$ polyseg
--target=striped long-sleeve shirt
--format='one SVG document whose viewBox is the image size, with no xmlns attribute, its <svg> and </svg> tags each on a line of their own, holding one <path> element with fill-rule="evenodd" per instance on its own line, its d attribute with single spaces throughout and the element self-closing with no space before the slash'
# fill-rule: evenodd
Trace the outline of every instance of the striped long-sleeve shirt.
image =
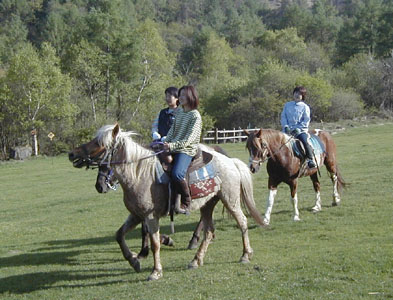
<svg viewBox="0 0 393 300">
<path fill-rule="evenodd" d="M 167 135 L 166 141 L 169 145 L 170 152 L 177 153 L 183 153 L 187 154 L 191 156 L 195 156 L 197 152 L 197 146 L 200 141 L 201 134 L 202 130 L 202 121 L 201 116 L 198 110 L 195 109 L 190 111 L 186 112 L 179 110 L 176 115 L 174 122 Z"/>
</svg>

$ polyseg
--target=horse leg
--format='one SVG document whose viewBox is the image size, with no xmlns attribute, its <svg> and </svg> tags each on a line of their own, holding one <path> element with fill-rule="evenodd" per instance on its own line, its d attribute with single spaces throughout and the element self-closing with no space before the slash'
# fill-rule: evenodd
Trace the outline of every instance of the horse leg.
<svg viewBox="0 0 393 300">
<path fill-rule="evenodd" d="M 189 242 L 187 249 L 189 250 L 197 248 L 200 237 L 200 233 L 203 227 L 203 224 L 202 217 L 201 217 L 199 222 L 193 233 L 191 240 Z"/>
<path fill-rule="evenodd" d="M 138 255 L 138 259 L 142 259 L 147 257 L 149 253 L 149 236 L 147 227 L 145 223 L 146 222 L 142 222 L 141 232 L 142 240 L 142 244 L 141 249 Z"/>
<path fill-rule="evenodd" d="M 202 223 L 204 232 L 204 237 L 198 250 L 194 257 L 194 259 L 189 263 L 188 268 L 193 269 L 203 265 L 203 260 L 210 242 L 212 240 L 214 233 L 214 226 L 212 217 L 214 208 L 217 202 L 218 201 L 209 201 L 200 209 L 201 213 L 201 219 L 200 223 Z"/>
<path fill-rule="evenodd" d="M 335 173 L 331 172 L 330 171 L 330 175 L 333 185 L 333 199 L 332 206 L 336 206 L 339 205 L 340 201 L 341 201 L 340 196 L 338 190 L 338 177 Z"/>
<path fill-rule="evenodd" d="M 315 204 L 312 208 L 312 212 L 316 212 L 314 213 L 321 211 L 322 207 L 321 206 L 320 189 L 320 182 L 319 182 L 317 173 L 313 173 L 315 174 L 310 175 L 310 177 L 313 183 L 314 190 L 316 194 L 316 200 Z"/>
<path fill-rule="evenodd" d="M 269 193 L 266 204 L 266 209 L 263 222 L 264 222 L 265 225 L 269 225 L 270 223 L 270 218 L 274 202 L 277 192 L 277 185 L 274 185 L 270 184 L 270 177 L 269 179 Z"/>
<path fill-rule="evenodd" d="M 300 221 L 298 206 L 297 189 L 297 180 L 293 180 L 289 185 L 290 185 L 291 199 L 290 199 L 292 203 L 294 211 L 294 215 L 293 220 L 296 221 Z"/>
<path fill-rule="evenodd" d="M 154 265 L 152 273 L 149 276 L 147 280 L 150 281 L 159 279 L 163 276 L 162 267 L 160 260 L 160 242 L 159 225 L 159 221 L 156 217 L 150 216 L 145 219 L 150 237 L 151 243 L 151 249 L 153 253 Z"/>
<path fill-rule="evenodd" d="M 331 180 L 333 184 L 333 199 L 332 206 L 338 206 L 341 200 L 340 198 L 339 189 L 345 184 L 342 179 L 338 169 L 335 152 L 335 147 L 331 147 L 333 148 L 328 151 L 329 155 L 326 156 L 324 163 L 329 173 Z"/>
<path fill-rule="evenodd" d="M 140 272 L 140 263 L 135 253 L 131 252 L 127 245 L 125 241 L 125 236 L 127 232 L 135 228 L 141 221 L 139 218 L 130 214 L 123 225 L 120 227 L 116 233 L 116 239 L 121 249 L 122 253 L 124 257 L 134 269 L 136 272 Z"/>
<path fill-rule="evenodd" d="M 203 228 L 203 224 L 202 217 L 201 217 L 199 222 L 196 228 L 193 233 L 193 235 L 190 241 L 187 249 L 189 249 L 189 250 L 197 248 L 198 243 L 200 238 L 200 233 Z M 219 197 L 215 196 L 215 197 L 210 200 L 210 201 L 214 202 L 214 206 L 218 203 L 219 199 Z M 213 240 L 214 238 L 214 233 L 213 235 Z"/>
<path fill-rule="evenodd" d="M 239 262 L 244 263 L 249 263 L 249 262 L 252 257 L 253 253 L 253 249 L 251 248 L 248 234 L 248 230 L 247 219 L 242 210 L 241 209 L 240 205 L 236 205 L 235 207 L 231 207 L 227 204 L 226 207 L 235 219 L 240 229 L 242 234 L 243 250 L 243 254 L 240 259 Z"/>
</svg>

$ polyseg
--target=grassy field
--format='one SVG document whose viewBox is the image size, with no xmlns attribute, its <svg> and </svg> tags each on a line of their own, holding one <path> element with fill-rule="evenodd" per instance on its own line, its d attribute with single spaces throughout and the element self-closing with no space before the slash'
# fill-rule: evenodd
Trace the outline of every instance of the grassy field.
<svg viewBox="0 0 393 300">
<path fill-rule="evenodd" d="M 338 158 L 343 176 L 351 184 L 342 197 L 342 204 L 338 207 L 331 207 L 332 197 L 331 183 L 324 168 L 321 179 L 323 211 L 315 215 L 309 210 L 315 201 L 310 178 L 301 179 L 299 185 L 299 202 L 301 222 L 293 222 L 288 188 L 283 185 L 279 187 L 269 229 L 260 229 L 249 217 L 250 239 L 255 254 L 250 264 L 242 265 L 237 262 L 242 253 L 241 236 L 234 220 L 222 213 L 222 204 L 215 211 L 216 239 L 210 246 L 203 267 L 188 271 L 186 267 L 196 251 L 185 249 L 199 217 L 198 213 L 176 218 L 175 248 L 162 247 L 161 254 L 165 277 L 157 282 L 145 282 L 154 264 L 151 255 L 142 262 L 142 273 L 135 273 L 123 258 L 113 235 L 128 215 L 123 203 L 121 190 L 100 196 L 94 189 L 96 172 L 74 169 L 65 156 L 53 158 L 40 158 L 22 162 L 0 163 L 0 299 L 252 299 L 393 299 L 393 146 L 393 124 L 386 124 L 348 129 L 334 136 L 338 150 Z M 258 208 L 263 213 L 268 192 L 266 171 L 264 167 L 254 178 L 254 192 Z M 223 147 L 233 156 L 247 161 L 248 157 L 243 144 L 227 144 Z M 127 236 L 128 243 L 133 251 L 138 251 L 140 246 L 139 229 Z M 169 233 L 169 218 L 162 219 L 162 232 Z"/>
</svg>

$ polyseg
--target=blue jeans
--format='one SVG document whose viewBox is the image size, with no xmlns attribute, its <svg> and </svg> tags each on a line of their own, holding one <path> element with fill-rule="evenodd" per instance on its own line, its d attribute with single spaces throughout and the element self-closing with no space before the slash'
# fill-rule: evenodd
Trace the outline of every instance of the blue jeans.
<svg viewBox="0 0 393 300">
<path fill-rule="evenodd" d="M 182 153 L 175 153 L 177 154 L 173 154 L 174 158 L 174 162 L 172 170 L 172 180 L 175 181 L 181 181 L 185 179 L 186 173 L 188 168 L 191 163 L 193 157 L 189 155 Z"/>
<path fill-rule="evenodd" d="M 301 133 L 296 136 L 297 140 L 298 139 L 303 143 L 306 153 L 307 158 L 311 160 L 313 159 L 313 156 L 311 147 L 308 142 L 308 133 L 304 132 Z"/>
</svg>

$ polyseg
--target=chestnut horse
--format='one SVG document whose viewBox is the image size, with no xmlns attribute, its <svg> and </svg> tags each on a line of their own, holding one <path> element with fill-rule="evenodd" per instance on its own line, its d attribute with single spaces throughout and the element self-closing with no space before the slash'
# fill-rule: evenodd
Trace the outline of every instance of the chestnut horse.
<svg viewBox="0 0 393 300">
<path fill-rule="evenodd" d="M 245 132 L 248 137 L 246 145 L 250 155 L 249 163 L 249 167 L 252 173 L 258 172 L 260 165 L 267 160 L 268 184 L 269 194 L 264 219 L 264 224 L 269 225 L 270 219 L 275 197 L 277 193 L 277 187 L 282 181 L 290 186 L 291 201 L 294 209 L 294 221 L 300 221 L 298 206 L 297 188 L 298 178 L 305 176 L 310 176 L 316 195 L 316 199 L 315 204 L 312 208 L 313 213 L 321 211 L 320 184 L 317 172 L 323 163 L 326 167 L 328 172 L 333 183 L 333 201 L 332 205 L 335 206 L 340 203 L 340 193 L 345 185 L 345 183 L 338 169 L 336 154 L 336 146 L 331 136 L 328 132 L 318 130 L 310 132 L 318 136 L 326 151 L 315 156 L 316 163 L 318 168 L 309 169 L 303 159 L 296 157 L 292 150 L 291 143 L 292 137 L 279 131 L 271 129 L 261 129 L 256 132 Z"/>
<path fill-rule="evenodd" d="M 154 263 L 153 270 L 147 280 L 156 280 L 163 276 L 160 254 L 159 218 L 166 216 L 169 192 L 167 186 L 157 183 L 155 177 L 155 165 L 158 159 L 153 152 L 141 146 L 132 139 L 133 132 L 123 132 L 118 125 L 109 125 L 101 128 L 94 139 L 70 152 L 68 157 L 75 167 L 82 167 L 92 161 L 100 163 L 104 160 L 111 164 L 123 190 L 123 201 L 130 214 L 126 221 L 117 232 L 116 237 L 124 257 L 136 271 L 140 272 L 140 263 L 136 254 L 131 252 L 125 241 L 125 234 L 143 221 L 146 223 L 150 237 Z M 191 210 L 200 209 L 204 233 L 204 237 L 194 258 L 189 264 L 189 268 L 196 268 L 203 265 L 203 261 L 209 244 L 214 234 L 214 227 L 212 219 L 213 211 L 217 198 L 219 198 L 238 224 L 242 235 L 243 251 L 240 262 L 249 262 L 253 252 L 249 242 L 247 220 L 241 208 L 242 201 L 251 215 L 257 223 L 263 226 L 263 220 L 256 208 L 253 196 L 252 176 L 246 164 L 237 159 L 231 159 L 205 146 L 199 145 L 201 149 L 213 155 L 213 162 L 221 180 L 219 190 L 206 197 L 192 200 Z"/>
</svg>

